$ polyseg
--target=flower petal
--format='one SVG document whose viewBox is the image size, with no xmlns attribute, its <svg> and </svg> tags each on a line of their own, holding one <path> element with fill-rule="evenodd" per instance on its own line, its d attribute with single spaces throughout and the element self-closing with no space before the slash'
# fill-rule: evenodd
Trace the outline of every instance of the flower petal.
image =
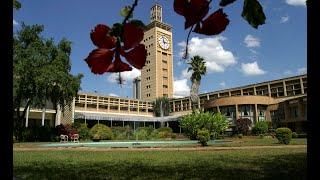
<svg viewBox="0 0 320 180">
<path fill-rule="evenodd" d="M 188 0 L 174 0 L 174 11 L 178 14 L 184 16 L 185 14 L 185 12 L 187 8 L 188 4 Z"/>
<path fill-rule="evenodd" d="M 209 10 L 209 2 L 206 0 L 190 0 L 190 1 L 186 10 L 185 11 L 184 16 L 186 20 L 185 23 L 185 29 L 186 29 L 202 20 L 207 14 Z"/>
<path fill-rule="evenodd" d="M 108 34 L 110 30 L 111 29 L 107 26 L 102 24 L 98 24 L 95 28 L 95 29 L 91 31 L 90 35 L 91 41 L 92 39 L 93 44 L 100 48 L 105 48 L 110 49 L 115 47 L 116 43 L 116 38 L 112 36 L 109 36 Z"/>
<path fill-rule="evenodd" d="M 111 64 L 107 70 L 107 72 L 118 72 L 131 71 L 132 69 L 132 67 L 128 65 L 128 64 L 121 61 L 119 53 L 118 55 L 116 54 L 114 62 Z"/>
<path fill-rule="evenodd" d="M 123 48 L 126 50 L 134 47 L 140 43 L 143 39 L 144 33 L 142 28 L 137 26 L 132 23 L 126 23 L 124 26 L 123 38 L 124 44 Z"/>
<path fill-rule="evenodd" d="M 204 20 L 202 24 L 202 27 L 197 26 L 194 31 L 195 32 L 200 34 L 209 35 L 215 35 L 219 34 L 224 31 L 226 27 L 229 23 L 229 19 L 228 19 L 226 14 L 222 12 L 224 11 L 221 8 L 216 11 L 217 12 L 212 13 L 209 17 Z"/>
<path fill-rule="evenodd" d="M 147 55 L 147 50 L 146 50 L 144 45 L 142 44 L 140 44 L 133 49 L 124 55 L 124 56 L 129 63 L 134 67 L 138 69 L 142 69 L 145 64 Z"/>
<path fill-rule="evenodd" d="M 94 49 L 85 60 L 90 68 L 91 68 L 91 72 L 95 74 L 102 74 L 106 72 L 109 66 L 112 62 L 113 57 L 114 53 L 112 50 L 106 49 Z"/>
</svg>

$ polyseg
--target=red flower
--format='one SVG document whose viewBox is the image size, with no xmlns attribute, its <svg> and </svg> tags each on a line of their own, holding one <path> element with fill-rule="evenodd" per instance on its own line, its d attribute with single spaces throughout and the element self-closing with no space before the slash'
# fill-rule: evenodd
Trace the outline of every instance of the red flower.
<svg viewBox="0 0 320 180">
<path fill-rule="evenodd" d="M 99 48 L 103 48 L 110 49 L 115 47 L 116 45 L 116 38 L 112 36 L 109 36 L 108 33 L 110 32 L 110 28 L 108 26 L 100 24 L 98 24 L 95 28 L 95 29 L 91 31 L 90 36 L 91 39 L 94 45 L 95 45 Z"/>
<path fill-rule="evenodd" d="M 216 12 L 212 13 L 209 17 L 204 20 L 202 20 L 207 14 L 209 10 L 209 4 L 208 0 L 175 0 L 174 3 L 174 8 L 175 12 L 185 17 L 186 21 L 185 22 L 185 29 L 186 29 L 195 24 L 196 24 L 196 26 L 194 30 L 194 32 L 201 34 L 210 35 L 215 35 L 220 33 L 225 30 L 226 27 L 229 23 L 229 19 L 228 21 L 227 16 L 225 13 L 224 14 L 222 9 L 218 9 Z"/>
<path fill-rule="evenodd" d="M 93 50 L 85 60 L 93 73 L 96 74 L 102 74 L 106 72 L 116 72 L 131 71 L 132 67 L 128 64 L 122 61 L 121 60 L 120 55 L 124 56 L 131 65 L 137 69 L 141 69 L 144 65 L 146 60 L 147 52 L 143 44 L 138 44 L 142 41 L 144 34 L 143 29 L 131 23 L 126 23 L 123 27 L 123 37 L 122 35 L 123 43 L 123 47 L 116 47 L 117 42 L 115 37 L 109 35 L 110 29 L 108 26 L 100 24 L 96 26 L 94 30 L 90 34 L 91 39 L 98 49 Z"/>
<path fill-rule="evenodd" d="M 179 14 L 185 17 L 185 29 L 186 29 L 202 20 L 207 14 L 209 10 L 209 2 L 206 0 L 175 0 L 174 3 L 174 11 Z"/>
<path fill-rule="evenodd" d="M 229 19 L 228 21 L 227 16 L 225 13 L 224 14 L 222 9 L 218 9 L 217 11 L 213 13 L 207 18 L 202 22 L 202 27 L 200 27 L 200 23 L 198 23 L 194 31 L 195 32 L 201 34 L 210 35 L 214 35 L 219 34 L 223 31 L 224 31 L 226 27 L 229 23 Z"/>
<path fill-rule="evenodd" d="M 99 48 L 92 51 L 87 58 L 86 61 L 91 70 L 94 74 L 102 74 L 107 71 L 107 70 L 109 66 L 112 62 L 113 57 L 114 53 L 112 50 Z"/>
</svg>

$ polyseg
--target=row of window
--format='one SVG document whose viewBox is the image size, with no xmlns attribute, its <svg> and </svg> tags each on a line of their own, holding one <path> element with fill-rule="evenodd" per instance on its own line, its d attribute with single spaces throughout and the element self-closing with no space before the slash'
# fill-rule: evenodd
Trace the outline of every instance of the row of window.
<svg viewBox="0 0 320 180">
<path fill-rule="evenodd" d="M 151 43 L 151 44 L 147 46 L 148 45 L 145 46 L 146 48 L 147 49 L 151 47 L 153 47 L 153 43 Z"/>
<path fill-rule="evenodd" d="M 145 43 L 148 39 L 149 40 L 153 38 L 153 35 L 150 36 L 143 40 Z"/>
</svg>

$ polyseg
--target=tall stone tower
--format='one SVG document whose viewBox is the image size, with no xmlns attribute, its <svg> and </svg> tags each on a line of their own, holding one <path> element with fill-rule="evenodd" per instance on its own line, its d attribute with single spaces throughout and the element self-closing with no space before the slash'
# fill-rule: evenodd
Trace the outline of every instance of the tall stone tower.
<svg viewBox="0 0 320 180">
<path fill-rule="evenodd" d="M 160 4 L 156 4 L 151 8 L 150 19 L 150 23 L 148 24 L 144 33 L 144 38 L 143 42 L 147 50 L 147 56 L 146 63 L 141 72 L 141 98 L 145 100 L 155 100 L 156 98 L 165 96 L 169 98 L 173 96 L 173 62 L 172 31 L 172 27 L 169 25 L 162 22 L 162 8 Z"/>
</svg>

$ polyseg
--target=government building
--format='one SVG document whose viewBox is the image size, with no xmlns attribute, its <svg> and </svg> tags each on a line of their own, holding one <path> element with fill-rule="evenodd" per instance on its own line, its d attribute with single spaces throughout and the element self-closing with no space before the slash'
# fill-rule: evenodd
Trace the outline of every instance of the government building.
<svg viewBox="0 0 320 180">
<path fill-rule="evenodd" d="M 124 126 L 129 125 L 134 129 L 143 126 L 152 126 L 156 128 L 164 126 L 168 126 L 173 128 L 174 132 L 181 132 L 178 121 L 185 114 L 191 113 L 192 105 L 190 97 L 178 98 L 173 98 L 173 56 L 172 27 L 162 21 L 162 8 L 159 4 L 155 4 L 151 9 L 150 18 L 150 22 L 146 27 L 143 42 L 147 50 L 147 56 L 146 63 L 141 72 L 141 76 L 134 79 L 132 83 L 132 90 L 133 98 L 126 98 L 101 95 L 96 93 L 79 92 L 70 105 L 68 105 L 62 109 L 54 110 L 50 104 L 44 109 L 28 108 L 25 119 L 25 126 L 54 126 L 64 123 L 71 123 L 78 122 L 87 123 L 90 128 L 97 123 L 101 123 L 111 126 Z M 253 125 L 259 121 L 271 121 L 290 128 L 294 131 L 301 132 L 305 132 L 307 125 L 307 74 L 302 75 L 253 84 L 201 94 L 199 96 L 198 108 L 207 111 L 216 112 L 220 112 L 226 116 L 232 126 L 238 118 L 247 118 L 251 120 Z M 153 111 L 153 101 L 160 97 L 168 97 L 170 102 L 170 115 L 165 117 L 155 117 Z"/>
</svg>

